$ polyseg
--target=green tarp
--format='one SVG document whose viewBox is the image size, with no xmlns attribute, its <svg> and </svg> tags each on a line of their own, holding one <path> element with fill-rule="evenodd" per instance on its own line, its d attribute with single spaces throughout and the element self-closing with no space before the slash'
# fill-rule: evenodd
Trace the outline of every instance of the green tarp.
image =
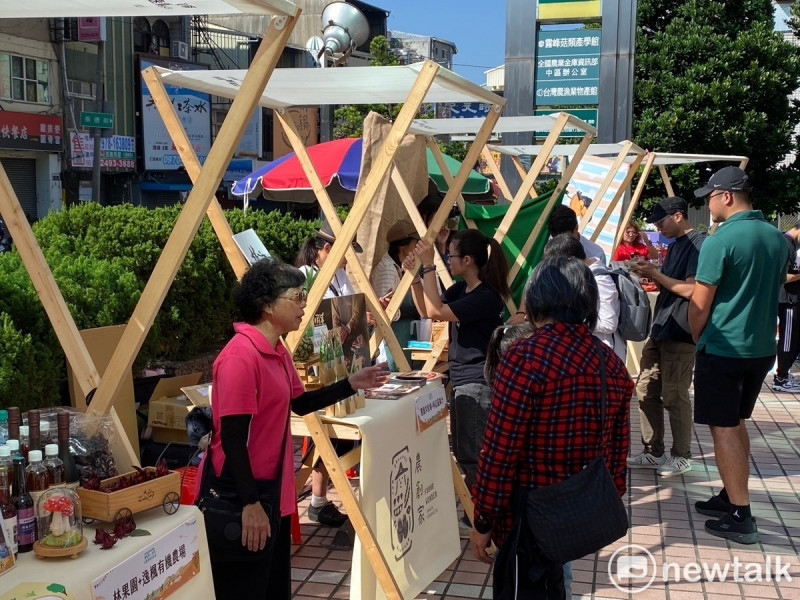
<svg viewBox="0 0 800 600">
<path fill-rule="evenodd" d="M 475 170 L 471 170 L 462 191 L 463 194 L 490 194 L 491 190 L 491 185 L 489 179 Z M 429 177 L 433 180 L 440 192 L 446 193 L 449 188 L 430 148 L 426 148 L 427 158 L 427 166 Z M 453 177 L 455 176 L 462 163 L 449 155 L 443 154 L 444 161 Z"/>
<path fill-rule="evenodd" d="M 523 202 L 522 207 L 501 244 L 510 268 L 515 262 L 532 231 L 542 218 L 547 219 L 550 214 L 542 215 L 553 192 L 550 192 L 534 198 L 529 198 Z M 465 218 L 474 220 L 477 228 L 487 236 L 493 237 L 510 207 L 508 204 L 496 205 L 483 205 L 465 202 Z M 528 254 L 522 267 L 512 282 L 511 289 L 515 304 L 519 307 L 525 284 L 531 272 L 540 259 L 549 236 L 546 221 Z M 459 223 L 461 229 L 467 228 L 463 220 Z"/>
</svg>

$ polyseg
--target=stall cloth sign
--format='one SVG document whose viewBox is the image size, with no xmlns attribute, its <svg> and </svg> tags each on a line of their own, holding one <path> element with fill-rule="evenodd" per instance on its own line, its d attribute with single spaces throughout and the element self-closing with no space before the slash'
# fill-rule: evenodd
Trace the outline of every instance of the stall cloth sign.
<svg viewBox="0 0 800 600">
<path fill-rule="evenodd" d="M 120 563 L 104 574 L 94 580 L 92 584 L 92 600 L 157 600 L 165 598 L 198 573 L 200 568 L 197 520 L 193 517 L 182 523 L 147 547 Z"/>
</svg>

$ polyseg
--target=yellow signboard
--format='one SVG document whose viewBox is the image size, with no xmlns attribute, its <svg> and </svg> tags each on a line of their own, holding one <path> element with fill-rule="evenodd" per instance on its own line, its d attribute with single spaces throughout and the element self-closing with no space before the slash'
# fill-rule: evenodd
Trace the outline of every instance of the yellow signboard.
<svg viewBox="0 0 800 600">
<path fill-rule="evenodd" d="M 539 11 L 538 18 L 542 20 L 569 19 L 592 18 L 597 18 L 601 16 L 601 0 L 538 0 L 538 7 Z"/>
</svg>

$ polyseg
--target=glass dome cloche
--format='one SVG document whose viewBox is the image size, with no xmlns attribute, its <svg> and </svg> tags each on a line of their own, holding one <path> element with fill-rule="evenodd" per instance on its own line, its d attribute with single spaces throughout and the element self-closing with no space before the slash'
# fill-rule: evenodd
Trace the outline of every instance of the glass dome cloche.
<svg viewBox="0 0 800 600">
<path fill-rule="evenodd" d="M 65 487 L 55 487 L 49 489 L 42 494 L 37 501 L 37 513 L 39 534 L 34 546 L 34 552 L 39 556 L 48 557 L 59 556 L 57 557 L 70 556 L 74 559 L 80 551 L 86 548 L 88 543 L 83 534 L 82 525 L 81 503 L 78 495 L 70 489 Z"/>
</svg>

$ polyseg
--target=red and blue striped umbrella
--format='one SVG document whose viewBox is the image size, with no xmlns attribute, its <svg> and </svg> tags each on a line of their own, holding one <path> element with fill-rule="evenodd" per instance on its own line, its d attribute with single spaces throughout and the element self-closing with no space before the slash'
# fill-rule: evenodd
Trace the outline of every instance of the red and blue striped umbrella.
<svg viewBox="0 0 800 600">
<path fill-rule="evenodd" d="M 236 182 L 232 190 L 234 195 L 254 197 L 260 194 L 267 199 L 279 201 L 310 202 L 316 201 L 311 185 L 295 153 L 292 152 L 275 160 Z M 334 202 L 345 196 L 340 201 L 348 202 L 352 200 L 358 181 L 362 155 L 362 138 L 343 138 L 309 146 L 307 151 L 324 187 L 328 188 L 329 195 Z"/>
</svg>

